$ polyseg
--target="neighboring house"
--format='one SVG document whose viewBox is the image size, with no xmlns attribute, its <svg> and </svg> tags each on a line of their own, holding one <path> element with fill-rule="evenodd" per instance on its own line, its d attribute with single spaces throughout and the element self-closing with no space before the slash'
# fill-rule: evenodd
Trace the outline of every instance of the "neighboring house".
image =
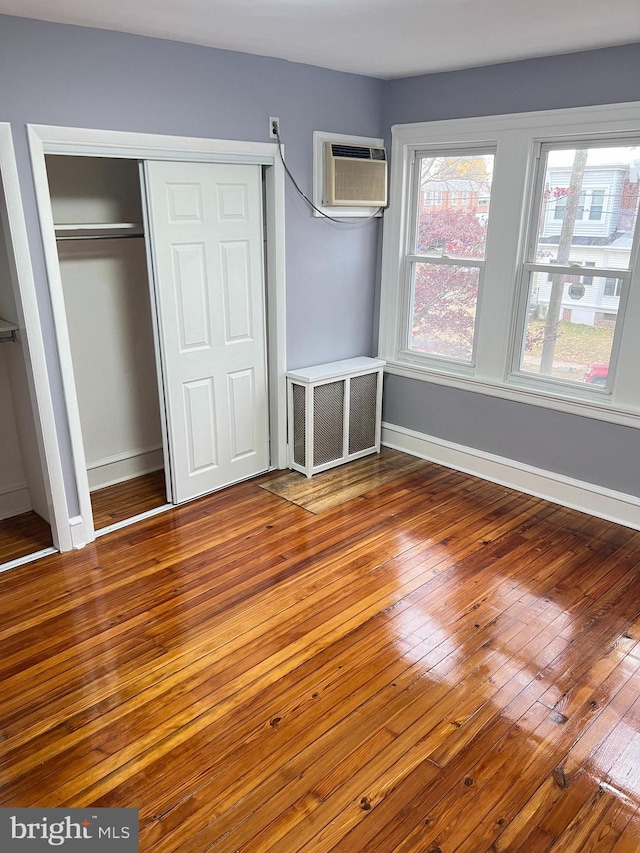
<svg viewBox="0 0 640 853">
<path fill-rule="evenodd" d="M 625 164 L 593 164 L 586 168 L 580 197 L 571 250 L 571 263 L 583 267 L 586 274 L 589 267 L 623 268 L 627 263 L 631 249 L 633 223 L 628 212 L 633 210 L 638 193 L 638 179 Z M 577 272 L 565 284 L 562 303 L 562 320 L 588 325 L 615 324 L 621 293 L 621 281 L 614 277 L 595 277 Z M 548 202 L 545 208 L 540 245 L 548 245 L 548 250 L 539 252 L 539 259 L 544 261 L 555 257 L 567 204 L 567 195 L 555 194 L 569 187 L 571 167 L 549 168 Z M 551 290 L 551 275 L 545 280 L 538 275 L 537 303 L 542 307 L 548 304 Z M 584 285 L 576 288 L 575 284 Z"/>
<path fill-rule="evenodd" d="M 436 212 L 441 210 L 462 209 L 470 210 L 477 214 L 487 214 L 489 209 L 489 192 L 482 189 L 476 181 L 457 179 L 438 182 L 430 181 L 427 189 L 421 192 L 421 207 L 428 212 Z"/>
</svg>

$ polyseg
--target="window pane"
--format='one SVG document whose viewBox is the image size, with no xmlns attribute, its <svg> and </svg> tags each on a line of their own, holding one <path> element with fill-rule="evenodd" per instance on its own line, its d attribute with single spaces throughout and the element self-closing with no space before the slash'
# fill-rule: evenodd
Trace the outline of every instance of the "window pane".
<svg viewBox="0 0 640 853">
<path fill-rule="evenodd" d="M 410 336 L 410 349 L 440 357 L 471 361 L 472 357 L 475 319 L 479 279 L 479 269 L 448 264 L 416 263 L 414 267 Z"/>
<path fill-rule="evenodd" d="M 639 194 L 640 147 L 609 146 L 583 149 L 557 149 L 548 151 L 535 255 L 531 260 L 540 263 L 591 263 L 598 267 L 625 269 L 629 267 L 635 224 L 638 212 Z"/>
<path fill-rule="evenodd" d="M 617 315 L 617 299 L 605 298 L 609 291 L 621 293 L 622 280 L 585 276 L 549 275 L 545 273 L 532 273 L 527 316 L 526 336 L 520 367 L 522 371 L 550 376 L 567 381 L 605 386 L 607 379 Z"/>
<path fill-rule="evenodd" d="M 484 258 L 494 157 L 492 154 L 470 154 L 447 157 L 422 157 L 420 161 L 420 184 L 418 217 L 415 250 L 416 254 L 440 255 L 444 254 L 454 257 Z"/>
<path fill-rule="evenodd" d="M 605 283 L 603 293 L 604 297 L 619 297 L 621 293 L 621 287 L 622 283 L 619 279 L 613 278 L 605 278 Z"/>
</svg>

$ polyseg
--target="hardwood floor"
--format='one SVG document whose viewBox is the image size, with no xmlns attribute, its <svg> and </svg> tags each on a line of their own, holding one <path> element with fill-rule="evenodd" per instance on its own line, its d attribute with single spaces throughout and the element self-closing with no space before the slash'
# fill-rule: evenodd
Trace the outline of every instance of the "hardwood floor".
<svg viewBox="0 0 640 853">
<path fill-rule="evenodd" d="M 34 512 L 30 511 L 0 521 L 0 565 L 52 547 L 53 544 L 50 525 Z"/>
<path fill-rule="evenodd" d="M 374 488 L 423 466 L 422 460 L 394 450 L 383 448 L 381 453 L 328 470 L 310 479 L 298 472 L 281 473 L 260 486 L 315 513 L 319 513 L 366 493 Z"/>
<path fill-rule="evenodd" d="M 95 530 L 99 530 L 137 515 L 162 506 L 167 503 L 165 479 L 164 471 L 157 471 L 100 489 L 91 493 L 91 500 Z"/>
<path fill-rule="evenodd" d="M 50 557 L 0 576 L 0 636 L 2 643 L 0 806 L 128 806 L 140 809 L 140 850 L 156 853 L 313 853 L 503 853 L 608 853 L 638 853 L 640 833 L 640 534 L 422 461 L 404 473 L 332 508 L 314 513 L 259 487 L 278 474 L 248 482 L 104 536 L 80 552 Z"/>
</svg>

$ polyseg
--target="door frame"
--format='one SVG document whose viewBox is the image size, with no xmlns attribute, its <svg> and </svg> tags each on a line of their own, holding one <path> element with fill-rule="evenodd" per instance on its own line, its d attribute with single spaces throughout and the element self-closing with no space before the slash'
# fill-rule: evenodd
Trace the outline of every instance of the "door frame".
<svg viewBox="0 0 640 853">
<path fill-rule="evenodd" d="M 66 495 L 61 457 L 56 433 L 54 408 L 50 387 L 45 350 L 21 193 L 10 122 L 0 122 L 0 168 L 9 234 L 7 250 L 13 257 L 16 280 L 11 282 L 18 315 L 19 329 L 29 388 L 35 431 L 39 449 L 54 549 L 63 551 L 71 548 Z M 13 562 L 12 565 L 28 561 L 29 557 Z"/>
<path fill-rule="evenodd" d="M 69 519 L 66 502 L 62 508 L 66 514 L 65 525 L 72 535 L 73 547 L 81 547 L 95 539 L 95 534 L 69 336 L 46 169 L 45 154 L 100 156 L 113 158 L 260 165 L 264 167 L 265 183 L 266 301 L 267 364 L 269 393 L 270 463 L 273 468 L 286 468 L 286 360 L 284 171 L 277 144 L 189 137 L 28 124 L 27 132 L 59 360 L 80 514 L 79 518 Z M 58 435 L 49 433 L 48 438 L 58 443 Z"/>
</svg>

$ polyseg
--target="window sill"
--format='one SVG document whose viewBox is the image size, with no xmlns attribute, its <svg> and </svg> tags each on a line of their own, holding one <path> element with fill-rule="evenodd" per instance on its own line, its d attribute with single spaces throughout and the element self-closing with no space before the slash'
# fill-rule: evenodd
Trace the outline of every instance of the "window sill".
<svg viewBox="0 0 640 853">
<path fill-rule="evenodd" d="M 568 397 L 552 391 L 544 391 L 511 383 L 502 383 L 457 375 L 397 361 L 387 358 L 384 373 L 446 386 L 527 404 L 632 427 L 640 428 L 640 412 L 630 409 L 625 409 L 612 405 L 610 398 L 587 400 Z"/>
</svg>

